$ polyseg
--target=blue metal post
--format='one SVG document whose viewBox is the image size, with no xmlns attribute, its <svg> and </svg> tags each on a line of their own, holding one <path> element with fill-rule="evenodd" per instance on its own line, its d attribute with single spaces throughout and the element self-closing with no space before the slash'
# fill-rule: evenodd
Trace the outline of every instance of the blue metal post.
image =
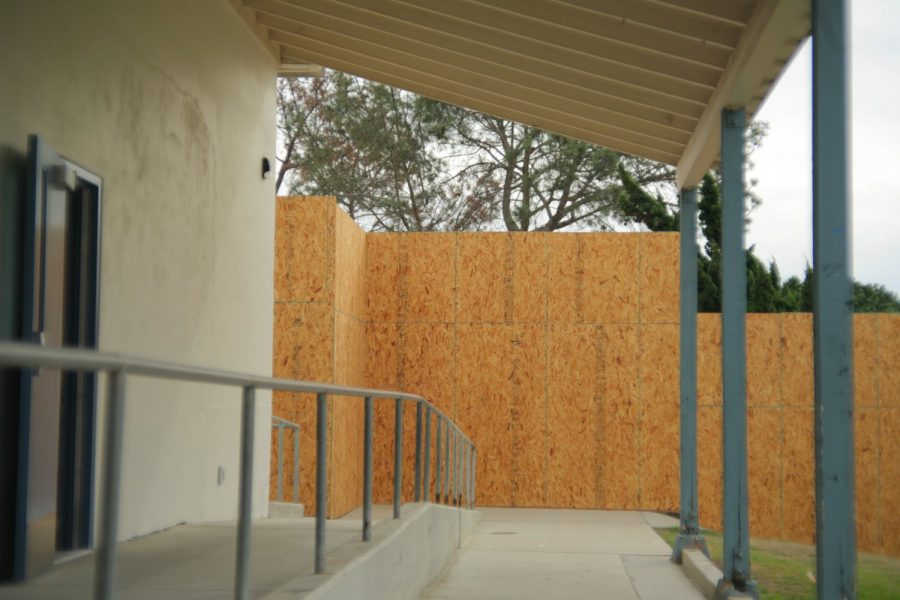
<svg viewBox="0 0 900 600">
<path fill-rule="evenodd" d="M 372 498 L 373 469 L 373 399 L 370 395 L 364 398 L 364 470 L 363 493 L 363 532 L 362 537 L 363 541 L 368 541 L 371 537 L 371 520 Z"/>
<path fill-rule="evenodd" d="M 425 433 L 424 466 L 424 487 L 422 500 L 426 502 L 430 502 L 431 482 L 430 483 L 431 467 L 431 423 L 432 419 L 431 408 L 429 405 L 425 410 Z"/>
<path fill-rule="evenodd" d="M 854 487 L 853 365 L 850 192 L 848 97 L 848 21 L 846 0 L 815 0 L 812 5 L 813 65 L 813 263 L 816 498 L 817 596 L 821 600 L 857 598 Z"/>
<path fill-rule="evenodd" d="M 744 151 L 745 109 L 741 108 L 722 110 L 721 168 L 722 172 L 722 341 L 724 480 L 723 507 L 723 578 L 717 586 L 716 598 L 726 598 L 738 592 L 758 597 L 758 592 L 750 572 L 748 498 L 746 399 L 746 255 L 744 245 L 745 212 L 744 207 Z"/>
<path fill-rule="evenodd" d="M 236 600 L 245 600 L 250 598 L 250 587 L 249 570 L 251 547 L 251 521 L 252 513 L 254 424 L 255 412 L 255 388 L 248 386 L 243 388 L 242 399 L 241 439 L 240 446 L 239 504 L 236 551 L 235 585 L 234 596 Z"/>
<path fill-rule="evenodd" d="M 316 434 L 317 451 L 316 462 L 316 510 L 315 533 L 315 548 L 314 569 L 316 574 L 324 572 L 325 561 L 324 557 L 325 547 L 325 535 L 327 491 L 326 455 L 327 451 L 327 397 L 325 393 L 317 393 Z"/>
<path fill-rule="evenodd" d="M 394 473 L 393 519 L 398 519 L 400 516 L 400 512 L 402 492 L 402 469 L 403 463 L 402 450 L 403 428 L 403 400 L 398 397 L 395 401 L 395 450 Z"/>
<path fill-rule="evenodd" d="M 680 216 L 680 522 L 680 529 L 671 559 L 680 564 L 684 548 L 698 548 L 708 555 L 704 537 L 700 534 L 698 516 L 697 441 L 697 250 L 696 239 L 697 193 L 696 188 L 682 190 Z"/>
<path fill-rule="evenodd" d="M 414 502 L 421 502 L 422 466 L 422 444 L 423 412 L 423 405 L 422 401 L 416 401 L 416 419 L 415 442 L 414 482 Z"/>
</svg>

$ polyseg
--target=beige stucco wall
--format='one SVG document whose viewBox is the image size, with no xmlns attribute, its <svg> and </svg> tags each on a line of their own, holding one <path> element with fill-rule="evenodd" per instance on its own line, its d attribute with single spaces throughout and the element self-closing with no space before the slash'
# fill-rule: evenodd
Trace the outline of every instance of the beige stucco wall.
<svg viewBox="0 0 900 600">
<path fill-rule="evenodd" d="M 25 152 L 26 134 L 38 133 L 62 155 L 103 176 L 100 347 L 107 351 L 262 373 L 271 373 L 274 221 L 274 185 L 260 176 L 261 158 L 274 159 L 275 63 L 225 0 L 101 0 L 90 2 L 29 1 L 4 3 L 0 28 L 0 144 Z M 186 521 L 229 519 L 236 515 L 240 391 L 236 389 L 129 380 L 120 537 L 126 538 Z M 258 394 L 255 513 L 266 512 L 270 395 Z M 226 468 L 225 485 L 216 485 L 217 466 Z"/>
</svg>

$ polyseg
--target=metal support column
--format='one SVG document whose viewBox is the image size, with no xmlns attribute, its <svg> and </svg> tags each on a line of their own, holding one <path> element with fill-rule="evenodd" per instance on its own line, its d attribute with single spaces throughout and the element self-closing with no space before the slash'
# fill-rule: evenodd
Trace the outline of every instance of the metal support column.
<svg viewBox="0 0 900 600">
<path fill-rule="evenodd" d="M 850 191 L 848 96 L 848 20 L 846 0 L 815 0 L 812 4 L 813 64 L 813 265 L 816 497 L 817 592 L 819 600 L 857 598 L 854 487 L 853 365 Z"/>
<path fill-rule="evenodd" d="M 721 123 L 722 217 L 722 342 L 724 479 L 723 502 L 723 578 L 717 586 L 716 598 L 726 598 L 739 593 L 758 598 L 758 592 L 750 572 L 748 498 L 746 398 L 746 255 L 744 244 L 745 212 L 744 207 L 744 153 L 745 109 L 741 108 L 723 110 Z"/>
<path fill-rule="evenodd" d="M 425 410 L 425 433 L 424 466 L 424 480 L 423 485 L 424 487 L 422 500 L 426 502 L 431 502 L 430 494 L 431 492 L 431 484 L 430 480 L 431 472 L 431 423 L 432 419 L 431 408 L 429 405 Z"/>
<path fill-rule="evenodd" d="M 124 417 L 125 383 L 126 376 L 124 370 L 116 370 L 109 373 L 108 383 L 105 431 L 105 458 L 101 491 L 100 518 L 100 534 L 95 567 L 95 584 L 94 597 L 98 600 L 106 600 L 115 597 L 116 577 L 116 551 L 121 475 L 122 441 Z"/>
<path fill-rule="evenodd" d="M 324 572 L 325 560 L 324 556 L 325 550 L 325 535 L 327 491 L 327 475 L 326 471 L 327 449 L 327 397 L 325 393 L 317 393 L 316 429 L 316 443 L 317 447 L 316 460 L 316 500 L 315 545 L 314 572 L 318 574 Z"/>
<path fill-rule="evenodd" d="M 245 600 L 250 598 L 250 591 L 249 570 L 251 546 L 251 531 L 253 476 L 253 456 L 254 434 L 255 400 L 255 388 L 248 386 L 243 388 L 240 453 L 239 496 L 239 510 L 237 532 L 235 580 L 234 600 Z"/>
<path fill-rule="evenodd" d="M 681 190 L 680 223 L 680 529 L 671 558 L 673 562 L 681 564 L 682 552 L 685 548 L 700 548 L 708 557 L 708 551 L 704 537 L 700 534 L 698 516 L 697 431 L 697 257 L 698 250 L 696 243 L 697 195 L 696 188 Z"/>
<path fill-rule="evenodd" d="M 450 496 L 450 491 L 449 487 L 451 466 L 450 461 L 450 448 L 451 444 L 450 427 L 449 419 L 445 420 L 446 424 L 444 467 L 444 479 L 442 493 L 446 502 L 449 502 Z"/>
<path fill-rule="evenodd" d="M 398 397 L 395 401 L 395 440 L 394 475 L 393 514 L 394 519 L 400 518 L 400 512 L 402 492 L 402 470 L 403 462 L 402 451 L 403 429 L 403 400 Z"/>
<path fill-rule="evenodd" d="M 423 412 L 423 404 L 421 400 L 416 403 L 416 419 L 415 442 L 414 482 L 414 502 L 421 502 L 422 466 L 422 444 Z"/>
<path fill-rule="evenodd" d="M 371 520 L 372 498 L 373 470 L 373 398 L 367 395 L 364 399 L 364 466 L 363 489 L 363 528 L 362 537 L 363 541 L 369 541 L 371 537 Z"/>
<path fill-rule="evenodd" d="M 442 482 L 442 433 L 443 427 L 442 423 L 443 419 L 439 414 L 436 420 L 436 437 L 435 460 L 435 499 L 436 503 L 440 503 L 442 498 L 442 493 L 443 489 Z"/>
</svg>

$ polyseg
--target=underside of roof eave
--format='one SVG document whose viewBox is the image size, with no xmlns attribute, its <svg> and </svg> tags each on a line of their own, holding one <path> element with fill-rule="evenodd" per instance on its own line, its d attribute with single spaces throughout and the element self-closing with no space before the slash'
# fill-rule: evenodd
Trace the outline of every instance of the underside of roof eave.
<svg viewBox="0 0 900 600">
<path fill-rule="evenodd" d="M 677 165 L 677 183 L 681 189 L 697 186 L 706 173 L 717 163 L 721 147 L 721 111 L 726 108 L 745 107 L 750 119 L 762 104 L 809 33 L 811 13 L 809 0 L 761 0 L 754 13 L 712 97 L 706 107 Z"/>
</svg>

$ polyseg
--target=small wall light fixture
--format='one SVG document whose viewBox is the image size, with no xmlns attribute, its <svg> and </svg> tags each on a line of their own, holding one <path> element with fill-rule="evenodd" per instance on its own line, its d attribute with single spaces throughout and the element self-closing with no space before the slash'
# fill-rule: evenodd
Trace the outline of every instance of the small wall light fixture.
<svg viewBox="0 0 900 600">
<path fill-rule="evenodd" d="M 271 167 L 268 158 L 263 157 L 262 162 L 262 179 L 268 179 L 271 174 Z"/>
</svg>

